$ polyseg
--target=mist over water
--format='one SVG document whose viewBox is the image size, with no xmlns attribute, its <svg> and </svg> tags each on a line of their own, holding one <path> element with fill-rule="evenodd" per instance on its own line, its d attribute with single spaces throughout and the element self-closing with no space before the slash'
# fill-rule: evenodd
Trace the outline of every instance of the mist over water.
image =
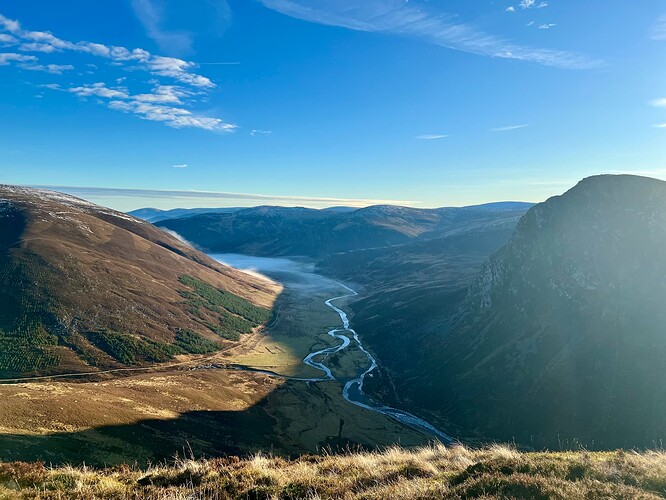
<svg viewBox="0 0 666 500">
<path fill-rule="evenodd" d="M 329 278 L 314 273 L 314 264 L 293 258 L 285 258 L 259 257 L 237 254 L 209 254 L 210 257 L 221 263 L 258 277 L 278 282 L 297 292 L 308 292 L 326 290 L 327 288 L 340 289 L 340 284 Z"/>
</svg>

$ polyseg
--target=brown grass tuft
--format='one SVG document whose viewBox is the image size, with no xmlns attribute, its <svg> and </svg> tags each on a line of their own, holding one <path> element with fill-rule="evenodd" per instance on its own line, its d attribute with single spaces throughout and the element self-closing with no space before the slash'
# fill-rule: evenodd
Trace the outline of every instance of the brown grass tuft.
<svg viewBox="0 0 666 500">
<path fill-rule="evenodd" d="M 104 469 L 81 467 L 46 468 L 42 463 L 0 464 L 0 498 L 43 499 L 137 499 L 306 499 L 377 500 L 494 498 L 573 499 L 599 498 L 646 499 L 666 497 L 666 454 L 662 452 L 604 452 L 522 453 L 510 447 L 496 445 L 476 451 L 462 446 L 446 447 L 439 444 L 411 450 L 393 446 L 380 452 L 351 452 L 345 455 L 306 456 L 293 460 L 262 454 L 245 459 L 232 457 L 209 460 L 178 460 L 143 470 L 126 466 Z"/>
</svg>

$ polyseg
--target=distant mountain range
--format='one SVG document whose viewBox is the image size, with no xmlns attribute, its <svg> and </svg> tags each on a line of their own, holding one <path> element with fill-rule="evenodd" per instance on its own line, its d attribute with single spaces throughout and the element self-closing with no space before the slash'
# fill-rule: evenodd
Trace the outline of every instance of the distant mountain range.
<svg viewBox="0 0 666 500">
<path fill-rule="evenodd" d="M 525 203 L 500 203 L 472 207 L 456 208 L 422 209 L 383 205 L 351 210 L 337 208 L 325 210 L 263 206 L 222 213 L 205 213 L 156 221 L 158 226 L 174 231 L 189 241 L 210 252 L 229 253 L 240 253 L 265 256 L 301 256 L 320 257 L 346 251 L 402 245 L 417 240 L 433 239 L 459 232 L 467 232 L 476 226 L 503 220 L 515 220 L 532 205 Z"/>
<path fill-rule="evenodd" d="M 212 351 L 268 319 L 268 311 L 276 292 L 274 287 L 216 262 L 170 235 L 139 219 L 56 192 L 6 186 L 0 186 L 0 378 L 20 375 L 87 371 L 167 361 L 177 355 Z"/>
</svg>

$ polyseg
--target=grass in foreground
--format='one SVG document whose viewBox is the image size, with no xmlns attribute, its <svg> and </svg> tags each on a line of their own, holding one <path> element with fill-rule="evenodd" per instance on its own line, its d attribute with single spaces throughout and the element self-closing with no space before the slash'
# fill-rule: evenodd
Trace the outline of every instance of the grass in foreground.
<svg viewBox="0 0 666 500">
<path fill-rule="evenodd" d="M 586 499 L 609 498 L 632 499 L 663 498 L 666 494 L 666 453 L 649 451 L 640 453 L 620 451 L 603 453 L 573 452 L 551 453 L 521 453 L 505 446 L 495 446 L 481 450 L 471 450 L 462 446 L 446 447 L 439 445 L 410 451 L 395 447 L 379 452 L 350 453 L 338 456 L 305 456 L 293 461 L 260 455 L 247 459 L 229 458 L 209 460 L 179 460 L 172 464 L 141 470 L 126 466 L 102 470 L 70 467 L 48 468 L 41 464 L 0 464 L 0 498 L 104 498 L 195 499 L 202 498 L 225 499 L 306 499 L 331 498 L 342 499 L 485 498 Z"/>
</svg>

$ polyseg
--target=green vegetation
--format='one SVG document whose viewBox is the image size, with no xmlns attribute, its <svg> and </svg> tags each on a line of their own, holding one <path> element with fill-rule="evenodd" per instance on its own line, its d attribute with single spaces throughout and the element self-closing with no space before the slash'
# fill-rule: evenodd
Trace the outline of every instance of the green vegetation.
<svg viewBox="0 0 666 500">
<path fill-rule="evenodd" d="M 88 335 L 89 340 L 97 347 L 121 363 L 128 365 L 132 365 L 137 364 L 142 361 L 155 362 L 163 362 L 172 359 L 173 355 L 183 351 L 174 346 L 153 341 L 143 340 L 133 336 L 120 333 L 105 331 L 101 331 L 92 333 Z"/>
<path fill-rule="evenodd" d="M 219 336 L 228 340 L 236 341 L 240 339 L 240 334 L 251 333 L 253 328 L 267 322 L 270 316 L 270 310 L 256 306 L 247 300 L 223 290 L 218 289 L 202 281 L 190 276 L 183 276 L 179 278 L 180 282 L 192 290 L 180 290 L 181 296 L 187 300 L 191 312 L 204 320 L 207 327 Z M 206 311 L 215 315 L 219 323 L 217 325 L 203 319 Z"/>
<path fill-rule="evenodd" d="M 7 330 L 0 328 L 0 372 L 25 372 L 39 370 L 59 365 L 59 357 L 51 352 L 51 348 L 59 345 L 59 338 L 48 332 L 44 326 L 45 321 L 39 320 L 44 314 L 40 311 L 35 311 L 34 316 L 23 314 L 16 318 L 14 324 Z"/>
<path fill-rule="evenodd" d="M 240 336 L 241 332 L 225 329 L 224 327 L 215 325 L 211 323 L 206 323 L 206 325 L 210 330 L 226 340 L 236 341 L 240 340 Z M 241 333 L 247 333 L 246 331 Z"/>
<path fill-rule="evenodd" d="M 216 351 L 221 347 L 216 343 L 206 339 L 194 332 L 189 330 L 181 330 L 176 336 L 176 346 L 186 352 L 192 354 L 204 354 Z"/>
<path fill-rule="evenodd" d="M 13 339 L 2 334 L 5 332 L 0 332 L 0 376 L 5 372 L 11 373 L 16 372 L 28 372 L 55 366 L 59 363 L 59 357 L 55 354 L 51 353 L 46 349 L 27 344 L 17 344 Z"/>
<path fill-rule="evenodd" d="M 169 344 L 148 340 L 144 340 L 127 334 L 105 331 L 95 332 L 88 335 L 89 340 L 97 347 L 121 363 L 128 365 L 135 365 L 144 362 L 153 362 L 157 363 L 171 360 L 177 354 L 204 354 L 216 351 L 220 348 L 218 344 L 209 340 L 190 330 L 181 330 L 176 334 L 175 343 Z"/>
<path fill-rule="evenodd" d="M 233 457 L 209 460 L 178 460 L 172 465 L 155 466 L 146 470 L 125 466 L 100 470 L 87 467 L 46 468 L 42 463 L 0 463 L 0 497 L 31 499 L 90 498 L 127 498 L 308 499 L 455 499 L 478 498 L 583 499 L 653 499 L 666 497 L 666 454 L 662 452 L 635 453 L 622 451 L 602 453 L 575 452 L 557 453 L 520 453 L 510 448 L 498 445 L 482 450 L 471 450 L 462 446 L 446 447 L 440 445 L 411 450 L 394 447 L 381 452 L 364 452 L 335 455 L 304 456 L 294 460 L 259 455 L 246 459 Z"/>
</svg>

